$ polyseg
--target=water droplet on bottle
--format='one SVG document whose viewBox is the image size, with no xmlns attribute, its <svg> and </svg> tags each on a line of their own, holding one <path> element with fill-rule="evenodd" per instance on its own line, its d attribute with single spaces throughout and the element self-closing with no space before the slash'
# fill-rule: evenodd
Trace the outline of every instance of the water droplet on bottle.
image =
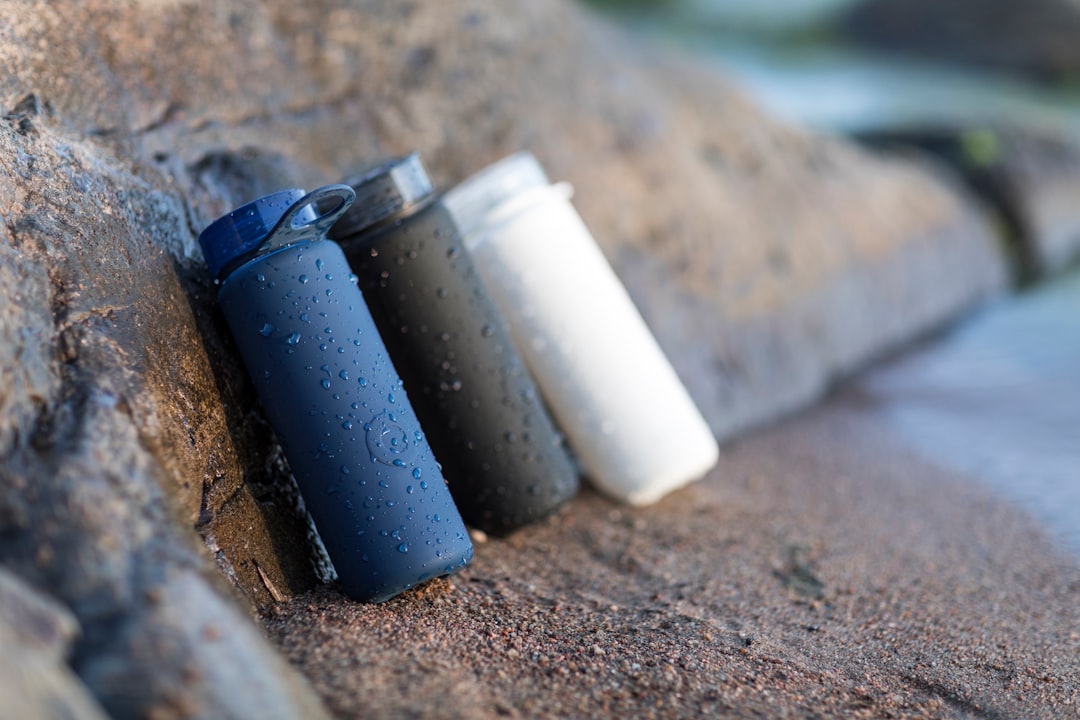
<svg viewBox="0 0 1080 720">
<path fill-rule="evenodd" d="M 446 254 L 447 258 L 452 260 L 457 258 L 460 252 L 457 246 L 453 246 L 448 249 Z"/>
<path fill-rule="evenodd" d="M 266 276 L 260 273 L 258 274 L 257 275 L 257 281 L 261 283 L 266 281 Z"/>
<path fill-rule="evenodd" d="M 350 284 L 357 285 L 359 281 L 359 279 L 357 275 L 351 272 L 348 276 L 348 281 Z"/>
<path fill-rule="evenodd" d="M 493 326 L 489 324 L 485 324 L 481 330 L 481 335 L 484 337 L 490 337 L 494 334 L 494 330 Z"/>
<path fill-rule="evenodd" d="M 435 513 L 432 517 L 432 521 L 437 523 L 441 521 L 441 519 L 439 515 Z"/>
<path fill-rule="evenodd" d="M 420 484 L 421 489 L 425 489 L 425 491 L 428 487 L 428 485 L 426 481 L 421 481 Z"/>
<path fill-rule="evenodd" d="M 303 323 L 308 323 L 310 322 L 309 317 L 307 313 L 301 313 L 299 317 L 300 321 L 305 322 Z"/>
<path fill-rule="evenodd" d="M 388 403 L 392 404 L 395 403 L 395 397 L 393 393 L 388 393 L 387 395 L 387 399 Z"/>
<path fill-rule="evenodd" d="M 363 377 L 359 377 L 358 380 L 358 384 L 362 387 L 366 387 L 367 385 L 367 379 Z"/>
<path fill-rule="evenodd" d="M 322 270 L 323 262 L 321 258 L 317 259 L 316 260 L 316 268 L 321 271 Z"/>
<path fill-rule="evenodd" d="M 353 425 L 352 421 L 347 420 L 342 423 L 342 427 L 347 430 L 351 430 L 353 426 Z"/>
<path fill-rule="evenodd" d="M 302 274 L 300 275 L 299 275 L 298 279 L 301 284 L 305 284 L 307 283 L 309 279 L 307 275 L 306 274 Z"/>
<path fill-rule="evenodd" d="M 297 345 L 300 341 L 301 337 L 298 332 L 293 332 L 287 339 L 287 343 L 290 345 Z"/>
<path fill-rule="evenodd" d="M 269 323 L 265 323 L 259 331 L 262 336 L 267 337 L 272 334 L 275 329 L 273 325 Z"/>
<path fill-rule="evenodd" d="M 403 542 L 402 542 L 397 547 L 398 552 L 403 553 L 403 554 L 408 552 L 408 544 Z"/>
<path fill-rule="evenodd" d="M 412 472 L 412 476 L 416 479 L 420 479 L 422 475 L 421 469 L 419 468 L 414 468 Z"/>
<path fill-rule="evenodd" d="M 333 293 L 333 289 L 331 288 L 327 288 L 325 291 L 326 296 L 328 297 L 332 295 Z"/>
<path fill-rule="evenodd" d="M 323 388 L 328 390 L 330 387 L 330 383 L 329 379 L 325 378 L 321 379 L 320 383 Z"/>
<path fill-rule="evenodd" d="M 350 471 L 348 467 L 349 466 L 343 465 L 340 468 L 340 472 L 345 475 L 351 474 L 350 473 Z"/>
<path fill-rule="evenodd" d="M 405 462 L 400 459 L 394 459 L 392 462 L 393 466 L 400 467 L 404 468 L 406 466 Z"/>
<path fill-rule="evenodd" d="M 514 443 L 517 439 L 516 433 L 507 431 L 504 436 L 505 440 L 509 443 Z"/>
<path fill-rule="evenodd" d="M 348 380 L 348 375 L 347 370 L 341 370 L 339 373 L 339 377 L 343 380 Z"/>
</svg>

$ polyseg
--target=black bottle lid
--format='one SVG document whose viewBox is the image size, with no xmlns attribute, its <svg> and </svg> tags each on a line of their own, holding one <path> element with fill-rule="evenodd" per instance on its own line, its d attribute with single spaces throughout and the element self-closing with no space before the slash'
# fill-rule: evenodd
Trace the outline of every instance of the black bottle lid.
<svg viewBox="0 0 1080 720">
<path fill-rule="evenodd" d="M 408 155 L 386 161 L 375 168 L 345 181 L 356 192 L 356 200 L 351 209 L 330 229 L 329 236 L 334 239 L 346 238 L 373 228 L 391 219 L 410 214 L 428 204 L 434 197 L 434 187 L 416 151 Z"/>
</svg>

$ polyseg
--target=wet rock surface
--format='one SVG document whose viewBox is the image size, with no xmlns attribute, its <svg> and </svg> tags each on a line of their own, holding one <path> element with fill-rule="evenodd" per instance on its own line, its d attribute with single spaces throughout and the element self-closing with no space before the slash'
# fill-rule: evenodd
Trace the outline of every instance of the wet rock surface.
<svg viewBox="0 0 1080 720">
<path fill-rule="evenodd" d="M 195 238 L 210 219 L 272 189 L 329 183 L 387 154 L 419 149 L 437 181 L 445 185 L 522 146 L 578 188 L 576 202 L 718 433 L 726 435 L 813 400 L 836 375 L 952 317 L 1003 286 L 1005 273 L 991 230 L 974 206 L 922 165 L 887 160 L 771 122 L 711 70 L 644 49 L 567 2 L 548 0 L 509 9 L 489 1 L 410 4 L 371 2 L 227 3 L 0 2 L 0 408 L 0 565 L 81 627 L 49 655 L 52 666 L 67 664 L 103 711 L 116 716 L 320 717 L 320 701 L 341 713 L 359 712 L 360 695 L 325 680 L 321 701 L 244 619 L 245 612 L 306 591 L 316 582 L 311 545 L 285 470 L 214 301 Z M 529 563 L 554 562 L 569 538 L 605 556 L 638 535 L 621 511 L 588 494 L 565 515 L 522 536 L 484 546 L 464 591 L 447 595 L 447 583 L 379 608 L 340 605 L 328 588 L 285 607 L 275 638 L 309 674 L 330 618 L 308 627 L 307 646 L 299 641 L 301 624 L 323 612 L 391 621 L 445 623 L 452 615 L 419 611 L 440 598 L 464 618 L 532 617 L 533 610 L 497 606 L 500 588 L 524 588 Z M 611 571 L 624 589 L 602 602 L 666 611 L 663 603 L 678 603 L 663 575 L 690 558 L 711 574 L 726 567 L 720 518 L 740 522 L 722 502 L 738 474 L 728 468 L 693 493 L 714 516 L 680 500 L 663 504 L 654 518 L 715 534 L 688 556 L 671 540 Z M 746 559 L 786 593 L 828 595 L 840 584 L 803 577 L 807 556 L 784 536 L 765 561 Z M 566 658 L 594 621 L 588 577 L 576 570 L 542 591 L 577 623 L 560 630 Z M 669 661 L 631 699 L 645 707 L 678 700 L 680 670 Z M 476 665 L 498 658 L 445 627 L 443 654 Z M 704 605 L 694 621 L 726 628 L 734 611 L 757 600 L 752 570 L 740 605 Z M 471 680 L 454 697 L 455 707 L 491 708 L 486 680 Z M 421 674 L 422 660 L 404 674 L 433 692 L 460 675 Z M 749 680 L 758 663 L 734 643 L 735 679 Z M 808 674 L 836 697 L 852 697 L 842 676 Z M 894 559 L 914 577 L 931 550 Z M 1043 626 L 1021 616 L 1029 644 L 1044 642 Z M 1053 598 L 1068 572 L 1037 585 Z M 854 582 L 866 556 L 852 551 L 849 574 Z M 968 561 L 971 548 L 961 544 L 948 566 Z M 766 523 L 793 509 L 748 514 Z M 738 700 L 717 685 L 716 703 Z M 357 647 L 378 649 L 374 630 Z M 734 566 L 717 578 L 743 578 Z M 956 616 L 978 617 L 979 604 Z M 741 579 L 723 592 L 743 593 Z"/>
<path fill-rule="evenodd" d="M 0 418 L 0 538 L 0 563 L 22 579 L 46 591 L 74 615 L 83 631 L 71 648 L 70 664 L 109 713 L 126 716 L 168 713 L 239 718 L 225 701 L 236 695 L 235 682 L 221 683 L 236 671 L 256 686 L 278 688 L 278 704 L 267 709 L 285 718 L 305 708 L 318 715 L 318 703 L 243 620 L 193 529 L 204 517 L 228 506 L 231 496 L 252 492 L 243 482 L 214 375 L 176 269 L 179 258 L 167 251 L 167 242 L 191 242 L 181 199 L 142 180 L 136 163 L 105 151 L 91 140 L 68 136 L 48 109 L 36 100 L 22 102 L 19 115 L 0 125 L 0 197 L 4 198 L 0 267 L 6 299 L 0 317 L 4 393 Z M 225 652 L 201 655 L 193 651 L 207 645 L 197 635 L 210 616 L 220 623 L 220 648 L 242 648 L 248 662 L 232 668 Z M 219 557 L 224 568 L 247 557 Z M 268 567 L 278 567 L 274 555 L 265 553 Z M 241 537 L 248 530 L 238 523 L 232 532 Z M 141 655 L 131 642 L 150 645 Z M 208 530 L 203 537 L 212 545 L 216 536 Z"/>
</svg>

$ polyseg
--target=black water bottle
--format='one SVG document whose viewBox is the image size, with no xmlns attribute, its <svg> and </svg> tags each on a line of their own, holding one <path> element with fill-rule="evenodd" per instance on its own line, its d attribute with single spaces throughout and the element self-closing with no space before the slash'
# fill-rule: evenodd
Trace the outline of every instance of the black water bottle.
<svg viewBox="0 0 1080 720">
<path fill-rule="evenodd" d="M 453 573 L 469 564 L 473 549 L 463 523 L 340 247 L 324 237 L 327 230 L 349 207 L 355 195 L 347 185 L 326 186 L 307 195 L 301 190 L 283 191 L 255 200 L 216 220 L 199 237 L 209 269 L 220 284 L 218 300 L 299 488 L 346 593 L 355 600 L 379 602 L 430 578 Z"/>
<path fill-rule="evenodd" d="M 488 532 L 503 534 L 550 514 L 577 491 L 577 473 L 497 310 L 461 242 L 452 219 L 439 200 L 416 153 L 385 164 L 349 182 L 357 194 L 357 201 L 329 233 L 344 249 L 393 360 L 401 374 L 465 521 Z"/>
</svg>

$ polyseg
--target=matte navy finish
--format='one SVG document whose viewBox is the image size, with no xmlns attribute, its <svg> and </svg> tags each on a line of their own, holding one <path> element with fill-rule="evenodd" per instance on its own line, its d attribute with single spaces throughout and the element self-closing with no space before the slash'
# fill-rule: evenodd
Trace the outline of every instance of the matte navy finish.
<svg viewBox="0 0 1080 720">
<path fill-rule="evenodd" d="M 395 365 L 399 369 L 458 505 L 467 522 L 492 533 L 503 534 L 550 514 L 577 492 L 578 476 L 526 367 L 514 347 L 504 321 L 464 249 L 452 219 L 436 197 L 416 155 L 391 162 L 352 183 L 359 199 L 331 231 L 345 250 Z"/>
<path fill-rule="evenodd" d="M 379 602 L 430 578 L 453 573 L 467 565 L 473 553 L 468 534 L 340 247 L 324 238 L 325 229 L 345 208 L 313 221 L 311 198 L 290 203 L 291 215 L 301 227 L 285 216 L 253 257 L 226 274 L 218 299 L 269 419 L 346 593 L 355 600 Z M 212 243 L 220 229 L 211 225 L 199 240 Z M 284 242 L 274 242 L 284 227 Z"/>
</svg>

